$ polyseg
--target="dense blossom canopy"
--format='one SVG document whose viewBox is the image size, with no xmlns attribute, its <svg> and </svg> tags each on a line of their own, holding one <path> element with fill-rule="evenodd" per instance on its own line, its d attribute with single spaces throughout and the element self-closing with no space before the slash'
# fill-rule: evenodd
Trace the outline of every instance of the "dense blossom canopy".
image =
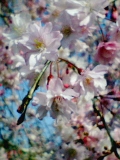
<svg viewBox="0 0 120 160">
<path fill-rule="evenodd" d="M 28 148 L 32 148 L 29 152 L 33 157 L 34 160 L 115 160 L 120 159 L 120 115 L 120 61 L 120 1 L 118 0 L 55 0 L 21 0 L 11 1 L 5 0 L 0 3 L 1 9 L 0 16 L 2 24 L 0 30 L 0 99 L 1 125 L 9 126 L 9 130 L 13 132 L 5 139 L 2 126 L 0 129 L 0 136 L 3 142 L 1 146 L 0 155 L 5 160 L 11 159 L 15 152 L 16 157 L 24 152 L 28 152 Z M 37 127 L 37 124 L 33 125 L 33 119 L 38 120 L 40 124 L 49 115 L 54 122 L 54 140 L 45 140 Z M 11 145 L 8 138 L 21 135 L 22 129 L 28 138 L 29 147 L 19 147 L 10 151 L 3 143 Z M 27 90 L 24 94 L 23 83 L 28 82 Z M 9 106 L 15 103 L 17 107 L 12 110 Z M 58 145 L 54 144 L 59 135 L 60 141 Z M 14 112 L 16 113 L 15 120 L 11 119 L 11 114 L 14 118 Z M 21 98 L 19 92 L 23 90 L 23 94 Z M 7 96 L 7 91 L 12 91 Z M 17 115 L 16 110 L 21 115 Z"/>
</svg>

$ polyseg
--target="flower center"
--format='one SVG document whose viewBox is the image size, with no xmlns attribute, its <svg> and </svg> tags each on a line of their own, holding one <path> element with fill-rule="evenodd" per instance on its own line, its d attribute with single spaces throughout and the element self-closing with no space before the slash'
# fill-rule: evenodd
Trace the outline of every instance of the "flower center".
<svg viewBox="0 0 120 160">
<path fill-rule="evenodd" d="M 61 97 L 60 96 L 56 96 L 58 97 L 55 97 L 53 103 L 51 107 L 53 111 L 53 112 L 57 113 L 61 112 L 60 111 Z"/>
<path fill-rule="evenodd" d="M 90 77 L 86 77 L 84 81 L 84 82 L 86 85 L 90 85 L 92 82 L 92 78 Z"/>
<path fill-rule="evenodd" d="M 45 44 L 41 41 L 40 41 L 37 39 L 34 40 L 34 45 L 36 49 L 42 50 L 45 49 Z"/>
<path fill-rule="evenodd" d="M 23 28 L 18 26 L 14 26 L 13 30 L 14 28 L 14 30 L 18 35 L 22 35 L 24 33 L 24 29 Z"/>
<path fill-rule="evenodd" d="M 71 36 L 69 35 L 73 32 L 70 26 L 64 26 L 61 31 L 64 36 L 66 37 Z"/>
<path fill-rule="evenodd" d="M 53 17 L 56 18 L 59 16 L 60 12 L 58 10 L 54 10 L 52 14 Z"/>
<path fill-rule="evenodd" d="M 67 151 L 67 153 L 70 159 L 71 158 L 75 158 L 77 154 L 77 151 L 73 148 L 69 148 Z"/>
<path fill-rule="evenodd" d="M 59 106 L 55 100 L 54 99 L 52 106 L 51 107 L 53 111 L 53 112 L 58 113 L 59 113 Z"/>
<path fill-rule="evenodd" d="M 89 2 L 87 4 L 86 2 L 86 7 L 87 9 L 88 7 L 89 11 L 90 14 L 93 10 L 94 6 Z"/>
</svg>

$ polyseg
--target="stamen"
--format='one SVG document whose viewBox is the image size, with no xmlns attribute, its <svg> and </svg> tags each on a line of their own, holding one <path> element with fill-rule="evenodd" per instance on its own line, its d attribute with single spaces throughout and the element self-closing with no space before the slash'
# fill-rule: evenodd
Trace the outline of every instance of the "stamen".
<svg viewBox="0 0 120 160">
<path fill-rule="evenodd" d="M 53 17 L 56 18 L 59 16 L 60 12 L 58 10 L 54 10 L 52 14 Z"/>
<path fill-rule="evenodd" d="M 24 31 L 23 28 L 22 28 L 18 26 L 14 26 L 14 28 L 13 28 L 16 33 L 20 35 L 22 35 Z"/>
<path fill-rule="evenodd" d="M 75 158 L 77 155 L 77 151 L 73 148 L 69 148 L 67 151 L 67 153 L 70 159 L 73 158 Z"/>
<path fill-rule="evenodd" d="M 92 82 L 92 78 L 90 77 L 86 77 L 85 81 L 83 82 L 87 85 L 90 85 Z"/>
<path fill-rule="evenodd" d="M 38 49 L 43 50 L 45 48 L 45 44 L 41 41 L 40 41 L 37 39 L 35 39 L 34 41 L 35 45 L 34 43 L 36 49 Z"/>
<path fill-rule="evenodd" d="M 69 27 L 71 26 L 64 26 L 61 31 L 65 37 L 71 36 L 69 35 L 73 32 L 71 28 Z"/>
</svg>

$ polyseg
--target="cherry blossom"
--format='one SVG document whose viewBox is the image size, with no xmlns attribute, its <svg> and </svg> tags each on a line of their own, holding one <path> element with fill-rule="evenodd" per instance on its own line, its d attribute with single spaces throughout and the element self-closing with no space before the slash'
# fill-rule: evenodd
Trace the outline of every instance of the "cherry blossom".
<svg viewBox="0 0 120 160">
<path fill-rule="evenodd" d="M 98 47 L 97 48 L 97 52 L 95 56 L 95 60 L 101 63 L 102 64 L 107 64 L 112 63 L 117 56 L 117 52 L 120 48 L 118 43 L 115 41 L 111 41 L 109 42 L 103 42 L 99 43 Z"/>
<path fill-rule="evenodd" d="M 37 60 L 36 63 L 39 63 L 39 59 L 44 56 L 46 59 L 54 61 L 55 60 L 58 58 L 58 50 L 57 50 L 60 45 L 60 42 L 62 38 L 62 34 L 58 31 L 52 31 L 52 23 L 51 22 L 47 23 L 43 27 L 41 23 L 31 23 L 28 28 L 28 34 L 24 35 L 24 36 L 21 42 L 20 43 L 27 47 L 29 49 L 30 53 L 29 52 L 26 54 L 34 54 Z"/>
<path fill-rule="evenodd" d="M 79 27 L 80 29 L 79 22 L 79 18 L 78 20 L 77 16 L 71 17 L 73 16 L 70 16 L 67 12 L 63 11 L 65 12 L 61 12 L 63 13 L 59 16 L 58 21 L 55 25 L 55 27 L 54 25 L 56 31 L 56 29 L 60 30 L 63 35 L 62 44 L 61 43 L 62 47 L 66 48 L 65 47 L 71 48 L 70 47 L 75 40 L 79 38 L 80 34 L 79 35 L 80 30 Z"/>
<path fill-rule="evenodd" d="M 33 104 L 36 105 L 42 105 L 38 108 L 39 114 L 38 112 L 38 116 L 40 119 L 43 118 L 46 114 L 49 109 L 51 113 L 51 115 L 54 119 L 55 118 L 59 115 L 61 115 L 67 117 L 69 119 L 70 119 L 71 113 L 76 111 L 76 105 L 71 101 L 70 100 L 74 97 L 78 96 L 78 92 L 77 94 L 74 90 L 67 88 L 69 89 L 64 89 L 64 87 L 61 80 L 56 78 L 52 78 L 49 83 L 49 85 L 48 90 L 46 94 L 44 93 L 39 93 L 39 91 L 33 99 Z M 40 98 L 41 97 L 43 98 Z"/>
<path fill-rule="evenodd" d="M 25 33 L 27 32 L 27 28 L 29 24 L 31 21 L 31 19 L 30 14 L 29 14 L 26 12 L 22 12 L 22 13 L 14 15 L 11 15 L 12 22 L 11 23 L 9 28 L 6 28 L 3 34 L 9 41 L 10 45 L 17 44 L 18 44 L 18 40 L 19 42 L 20 40 Z"/>
<path fill-rule="evenodd" d="M 29 153 L 37 154 L 33 157 L 37 160 L 46 160 L 50 159 L 63 160 L 85 160 L 89 159 L 94 160 L 99 160 L 103 159 L 108 160 L 113 159 L 115 160 L 120 159 L 120 136 L 119 132 L 120 120 L 119 111 L 120 113 L 120 75 L 119 71 L 120 63 L 120 33 L 120 22 L 119 13 L 120 5 L 119 0 L 114 1 L 110 0 L 103 0 L 99 1 L 93 0 L 32 0 L 16 2 L 12 5 L 13 1 L 9 2 L 6 0 L 0 2 L 1 9 L 0 16 L 0 22 L 4 23 L 0 30 L 0 107 L 1 114 L 0 121 L 7 124 L 1 128 L 1 139 L 8 138 L 8 131 L 5 138 L 2 135 L 2 131 L 7 125 L 10 130 L 14 130 L 16 135 L 19 129 L 26 130 L 25 134 L 30 138 L 33 144 L 32 149 L 27 147 L 25 150 L 33 150 Z M 46 119 L 48 115 L 54 122 L 54 134 L 52 142 L 42 144 L 43 142 L 41 136 L 39 136 L 39 129 L 34 130 L 33 124 L 36 119 L 38 123 Z M 17 108 L 15 108 L 20 115 L 16 123 L 16 116 L 13 120 L 10 116 L 14 117 L 14 111 L 9 106 L 14 102 Z M 8 160 L 14 153 L 16 156 L 17 150 L 8 151 Z M 23 90 L 23 96 L 19 97 L 16 90 Z M 28 82 L 29 86 L 23 86 L 24 80 Z M 27 132 L 28 124 L 30 129 L 33 127 L 32 132 Z M 56 142 L 56 137 L 61 140 Z M 3 145 L 6 153 L 7 148 Z M 28 122 L 32 118 L 32 123 Z M 4 150 L 1 149 L 0 155 Z M 11 91 L 9 96 L 7 92 Z M 8 117 L 8 111 L 11 111 Z M 37 147 L 33 146 L 37 143 Z"/>
<path fill-rule="evenodd" d="M 106 0 L 103 0 L 99 2 L 94 0 L 86 0 L 84 1 L 72 1 L 71 5 L 71 8 L 67 10 L 68 13 L 73 16 L 74 15 L 84 13 L 84 17 L 82 21 L 81 20 L 80 25 L 82 25 L 93 24 L 94 22 L 97 18 L 97 16 L 99 16 L 103 18 L 104 16 L 104 11 L 105 13 L 104 8 L 110 3 Z M 73 7 L 73 9 L 72 6 L 74 6 L 74 3 L 76 4 L 76 8 Z M 98 7 L 99 6 L 101 7 Z"/>
<path fill-rule="evenodd" d="M 88 97 L 89 97 L 93 98 L 96 94 L 97 96 L 98 91 L 100 94 L 100 91 L 104 90 L 107 84 L 105 78 L 104 79 L 104 74 L 107 73 L 107 69 L 108 70 L 106 66 L 102 65 L 100 65 L 96 66 L 93 70 L 89 70 L 89 68 L 81 73 L 80 77 L 79 84 L 83 92 L 83 94 L 84 94 Z"/>
</svg>

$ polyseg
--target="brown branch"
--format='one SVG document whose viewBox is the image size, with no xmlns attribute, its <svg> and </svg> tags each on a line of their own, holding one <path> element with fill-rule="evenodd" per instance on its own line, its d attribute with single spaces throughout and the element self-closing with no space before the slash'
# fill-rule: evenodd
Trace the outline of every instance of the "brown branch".
<svg viewBox="0 0 120 160">
<path fill-rule="evenodd" d="M 112 137 L 110 133 L 110 131 L 107 125 L 103 115 L 101 114 L 98 108 L 96 108 L 95 101 L 93 103 L 93 108 L 95 113 L 99 116 L 100 116 L 102 123 L 103 121 L 104 128 L 106 131 L 110 139 L 112 148 L 111 149 L 111 154 L 113 151 L 115 155 L 119 160 L 120 158 L 120 157 L 117 151 L 117 145 L 115 141 Z M 99 158 L 99 160 L 100 160 L 100 159 Z"/>
</svg>

